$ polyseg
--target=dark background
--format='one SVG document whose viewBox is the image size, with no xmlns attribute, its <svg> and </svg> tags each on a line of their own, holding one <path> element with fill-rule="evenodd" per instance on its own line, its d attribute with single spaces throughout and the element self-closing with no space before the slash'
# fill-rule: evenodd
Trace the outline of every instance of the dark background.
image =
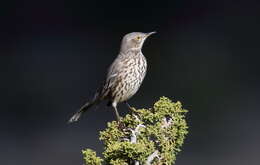
<svg viewBox="0 0 260 165">
<path fill-rule="evenodd" d="M 146 32 L 157 31 L 158 33 L 147 40 L 143 48 L 143 52 L 149 63 L 148 73 L 140 90 L 129 102 L 137 108 L 148 107 L 161 96 L 167 96 L 175 101 L 180 100 L 186 109 L 190 110 L 187 117 L 190 132 L 186 140 L 182 151 L 177 158 L 177 165 L 259 165 L 260 161 L 260 122 L 259 118 L 260 114 L 260 91 L 259 40 L 260 36 L 259 5 L 257 1 L 207 0 L 175 0 L 167 2 L 161 1 L 112 1 L 67 1 L 55 0 L 27 1 L 21 0 L 15 2 L 11 1 L 1 2 L 0 41 L 0 66 L 1 70 L 0 89 L 1 108 L 0 115 L 0 165 L 72 165 L 83 164 L 81 150 L 88 147 L 97 150 L 100 154 L 103 145 L 98 140 L 98 132 L 105 128 L 106 122 L 115 119 L 114 112 L 102 104 L 98 109 L 90 111 L 77 123 L 70 125 L 66 124 L 67 119 L 87 100 L 91 98 L 94 92 L 106 74 L 106 70 L 117 54 L 122 36 L 129 32 L 138 31 Z M 125 105 L 120 105 L 119 109 L 121 114 L 127 113 Z"/>
</svg>

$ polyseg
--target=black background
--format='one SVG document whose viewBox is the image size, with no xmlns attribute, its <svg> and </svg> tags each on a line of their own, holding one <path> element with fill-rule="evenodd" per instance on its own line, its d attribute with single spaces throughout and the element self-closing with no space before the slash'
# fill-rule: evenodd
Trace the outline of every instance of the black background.
<svg viewBox="0 0 260 165">
<path fill-rule="evenodd" d="M 241 165 L 258 165 L 260 161 L 259 154 L 260 140 L 259 100 L 260 96 L 259 35 L 260 24 L 259 17 L 259 2 L 253 1 L 212 0 L 150 1 L 76 1 L 46 0 L 37 1 L 29 0 L 1 2 L 0 43 L 0 66 L 1 70 L 0 89 L 1 108 L 0 115 L 0 165 L 7 165 L 58 165 L 83 164 L 81 150 L 88 147 L 97 150 L 100 155 L 102 148 L 102 143 L 98 141 L 98 131 L 104 129 L 106 122 L 115 119 L 114 112 L 103 104 L 89 112 L 77 123 L 70 125 L 66 124 L 67 119 L 87 100 L 91 98 L 94 92 L 106 74 L 106 70 L 118 53 L 121 39 L 125 34 L 135 31 L 149 32 L 154 31 L 159 32 L 147 40 L 144 45 L 143 52 L 147 59 L 149 67 L 147 75 L 140 90 L 129 102 L 137 108 L 148 107 L 161 96 L 167 96 L 175 101 L 180 100 L 186 109 L 190 110 L 187 117 L 190 132 L 186 140 L 182 151 L 177 158 L 177 165 L 228 165 L 232 164 Z M 121 115 L 128 113 L 124 104 L 119 106 Z"/>
</svg>

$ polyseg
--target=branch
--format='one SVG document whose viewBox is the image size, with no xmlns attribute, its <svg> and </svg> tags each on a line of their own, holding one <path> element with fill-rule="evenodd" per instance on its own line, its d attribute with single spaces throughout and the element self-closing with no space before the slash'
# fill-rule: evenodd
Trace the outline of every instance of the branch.
<svg viewBox="0 0 260 165">
<path fill-rule="evenodd" d="M 129 130 L 133 133 L 132 134 L 130 138 L 130 142 L 132 143 L 136 143 L 137 141 L 137 135 L 141 134 L 140 133 L 139 131 L 140 127 L 146 128 L 145 127 L 145 126 L 141 124 L 138 124 L 136 128 L 134 130 L 132 129 Z"/>
<path fill-rule="evenodd" d="M 156 150 L 149 156 L 148 157 L 145 163 L 147 165 L 151 165 L 151 163 L 154 159 L 155 158 L 161 159 L 160 158 L 158 154 L 159 152 L 160 151 Z"/>
</svg>

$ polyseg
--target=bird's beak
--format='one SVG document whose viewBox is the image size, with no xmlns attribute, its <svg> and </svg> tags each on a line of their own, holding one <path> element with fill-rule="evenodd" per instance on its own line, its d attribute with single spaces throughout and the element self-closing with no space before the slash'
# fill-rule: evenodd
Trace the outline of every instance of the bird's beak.
<svg viewBox="0 0 260 165">
<path fill-rule="evenodd" d="M 153 34 L 157 33 L 155 31 L 153 32 L 146 33 L 146 38 Z"/>
</svg>

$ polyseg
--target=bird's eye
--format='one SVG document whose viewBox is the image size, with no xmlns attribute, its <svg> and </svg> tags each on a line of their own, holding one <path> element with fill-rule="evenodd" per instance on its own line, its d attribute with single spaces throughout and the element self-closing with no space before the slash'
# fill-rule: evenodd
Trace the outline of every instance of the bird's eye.
<svg viewBox="0 0 260 165">
<path fill-rule="evenodd" d="M 137 36 L 136 39 L 139 40 L 142 38 L 139 36 Z"/>
</svg>

